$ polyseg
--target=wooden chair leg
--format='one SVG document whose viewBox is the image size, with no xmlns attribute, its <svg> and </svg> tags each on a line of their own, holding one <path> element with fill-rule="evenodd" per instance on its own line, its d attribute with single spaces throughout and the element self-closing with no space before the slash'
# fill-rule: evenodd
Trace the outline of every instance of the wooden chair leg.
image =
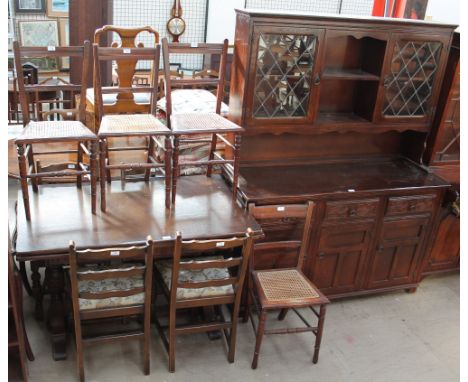
<svg viewBox="0 0 468 382">
<path fill-rule="evenodd" d="M 108 141 L 109 140 L 105 139 L 105 158 L 106 160 L 105 162 L 108 166 L 110 163 L 109 152 Z M 108 184 L 111 184 L 111 170 L 108 168 L 105 169 L 107 181 Z"/>
<path fill-rule="evenodd" d="M 151 158 L 154 154 L 154 147 L 155 149 L 154 141 L 152 136 L 147 137 L 147 138 L 149 142 L 148 145 L 147 162 L 148 164 L 152 163 Z M 147 183 L 149 181 L 151 173 L 151 169 L 150 168 L 146 168 L 145 171 L 144 179 Z"/>
<path fill-rule="evenodd" d="M 146 315 L 145 313 L 144 322 L 144 340 L 143 338 L 144 344 L 144 372 L 145 376 L 150 374 L 150 349 L 151 341 L 150 320 L 150 314 Z"/>
<path fill-rule="evenodd" d="M 209 158 L 210 161 L 214 159 L 214 154 L 216 150 L 217 140 L 217 136 L 215 132 L 213 135 L 212 133 L 212 139 L 210 147 Z M 212 169 L 213 165 L 208 163 L 206 175 L 207 177 L 211 177 L 212 173 Z"/>
<path fill-rule="evenodd" d="M 237 199 L 237 193 L 238 181 L 240 169 L 240 154 L 241 140 L 241 136 L 240 134 L 236 134 L 235 138 L 234 147 L 234 158 L 233 173 L 232 194 L 232 200 L 235 202 Z"/>
<path fill-rule="evenodd" d="M 15 277 L 15 281 L 17 293 L 18 301 L 18 315 L 21 322 L 22 329 L 23 333 L 23 337 L 25 348 L 25 352 L 27 357 L 29 361 L 34 361 L 35 358 L 30 345 L 26 330 L 24 321 L 23 302 L 23 282 L 19 277 Z"/>
<path fill-rule="evenodd" d="M 31 219 L 29 200 L 28 186 L 27 177 L 27 171 L 25 155 L 25 149 L 23 144 L 17 144 L 18 161 L 19 165 L 20 181 L 25 211 L 26 218 L 29 222 Z"/>
<path fill-rule="evenodd" d="M 176 338 L 175 327 L 176 323 L 176 319 L 175 308 L 170 307 L 171 310 L 169 320 L 169 349 L 168 353 L 169 357 L 169 372 L 173 373 L 174 371 L 175 373 L 175 356 Z"/>
<path fill-rule="evenodd" d="M 30 284 L 29 281 L 26 270 L 26 263 L 23 261 L 19 261 L 19 273 L 21 277 L 22 283 L 28 295 L 31 296 L 33 295 L 32 289 Z"/>
<path fill-rule="evenodd" d="M 254 355 L 251 367 L 253 368 L 251 369 L 256 369 L 258 365 L 258 359 L 262 341 L 264 333 L 265 328 L 266 314 L 266 310 L 262 310 L 259 315 L 259 320 L 256 337 L 256 341 Z"/>
<path fill-rule="evenodd" d="M 179 162 L 178 164 L 179 156 L 179 137 L 175 136 L 174 139 L 173 156 L 172 165 L 173 163 L 172 174 L 172 204 L 175 204 L 177 183 L 178 172 Z"/>
<path fill-rule="evenodd" d="M 288 312 L 288 309 L 286 308 L 283 309 L 282 308 L 278 316 L 278 320 L 283 321 L 286 316 Z"/>
<path fill-rule="evenodd" d="M 81 169 L 80 165 L 83 161 L 83 151 L 81 147 L 81 142 L 78 142 L 77 153 L 77 161 L 76 163 L 77 171 L 81 171 Z M 77 175 L 77 179 L 76 180 L 77 184 L 77 188 L 81 189 L 82 187 L 82 180 L 83 176 L 80 174 L 81 175 Z"/>
<path fill-rule="evenodd" d="M 171 167 L 172 159 L 172 145 L 170 137 L 166 135 L 165 140 L 165 156 L 164 160 L 165 170 L 165 202 L 166 208 L 170 209 L 171 201 L 171 191 L 172 183 L 171 185 L 172 173 L 172 165 Z"/>
<path fill-rule="evenodd" d="M 33 147 L 34 146 L 30 145 L 28 153 L 28 164 L 30 168 L 31 166 L 32 172 L 33 173 L 37 173 L 37 170 L 34 161 Z M 36 178 L 32 178 L 31 180 L 33 192 L 38 192 L 38 179 Z"/>
<path fill-rule="evenodd" d="M 314 350 L 313 361 L 314 365 L 318 362 L 320 347 L 322 336 L 324 323 L 325 319 L 326 309 L 326 305 L 321 305 L 320 308 L 318 324 Z"/>
<path fill-rule="evenodd" d="M 97 167 L 98 145 L 98 141 L 92 141 L 90 147 L 90 174 L 91 192 L 91 196 L 92 214 L 96 214 L 97 196 L 97 177 L 98 171 Z"/>
<path fill-rule="evenodd" d="M 102 212 L 106 212 L 106 168 L 106 147 L 105 149 L 106 143 L 104 139 L 102 139 L 99 143 L 100 147 L 99 160 L 100 172 L 99 170 L 100 182 L 100 191 L 101 201 L 100 199 L 101 206 L 101 210 Z"/>
<path fill-rule="evenodd" d="M 230 332 L 230 338 L 228 358 L 228 362 L 233 363 L 235 358 L 236 342 L 237 332 L 237 328 L 239 315 L 240 301 L 234 307 L 232 314 L 231 321 L 232 324 Z"/>
</svg>

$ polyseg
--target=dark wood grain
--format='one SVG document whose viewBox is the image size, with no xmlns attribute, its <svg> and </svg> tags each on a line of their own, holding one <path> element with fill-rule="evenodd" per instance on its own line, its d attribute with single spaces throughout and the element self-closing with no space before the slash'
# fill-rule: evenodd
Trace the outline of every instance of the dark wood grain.
<svg viewBox="0 0 468 382">
<path fill-rule="evenodd" d="M 169 244 L 174 239 L 176 231 L 183 232 L 185 238 L 190 239 L 212 238 L 242 235 L 249 226 L 256 234 L 260 234 L 260 227 L 248 214 L 231 201 L 231 192 L 220 176 L 211 177 L 197 176 L 182 177 L 178 179 L 182 185 L 177 192 L 177 206 L 169 210 L 165 208 L 164 202 L 165 188 L 163 182 L 158 180 L 148 183 L 126 183 L 123 189 L 118 181 L 112 184 L 107 193 L 108 201 L 114 207 L 106 213 L 97 212 L 94 216 L 87 208 L 90 197 L 89 187 L 83 186 L 82 191 L 70 186 L 43 186 L 39 195 L 32 193 L 30 200 L 32 219 L 31 223 L 26 221 L 22 205 L 18 210 L 18 233 L 16 247 L 18 258 L 29 259 L 50 258 L 50 254 L 66 254 L 69 240 L 74 240 L 79 247 L 92 248 L 102 248 L 120 244 L 143 243 L 147 235 L 151 235 L 156 243 L 167 240 L 165 236 L 170 236 Z"/>
</svg>

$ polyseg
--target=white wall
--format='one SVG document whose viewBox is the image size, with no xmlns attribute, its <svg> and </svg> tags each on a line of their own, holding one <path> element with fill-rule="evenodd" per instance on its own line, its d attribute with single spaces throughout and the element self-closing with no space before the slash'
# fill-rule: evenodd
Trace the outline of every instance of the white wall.
<svg viewBox="0 0 468 382">
<path fill-rule="evenodd" d="M 459 24 L 460 20 L 460 4 L 459 0 L 429 0 L 428 5 L 426 11 L 426 18 L 431 17 L 433 21 L 438 21 Z"/>
<path fill-rule="evenodd" d="M 225 1 L 215 0 L 209 2 L 207 33 L 207 42 L 219 42 L 225 38 L 228 38 L 230 46 L 234 43 L 235 23 L 236 18 L 234 8 L 244 8 L 245 0 L 229 0 Z"/>
</svg>

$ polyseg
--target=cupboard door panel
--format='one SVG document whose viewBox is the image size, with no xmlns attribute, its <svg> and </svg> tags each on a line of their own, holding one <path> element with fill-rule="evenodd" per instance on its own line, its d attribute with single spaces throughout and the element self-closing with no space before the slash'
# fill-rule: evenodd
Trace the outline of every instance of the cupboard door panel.
<svg viewBox="0 0 468 382">
<path fill-rule="evenodd" d="M 384 80 L 382 84 L 378 119 L 382 120 L 428 122 L 433 118 L 434 106 L 434 101 L 437 97 L 441 78 L 445 64 L 446 54 L 445 50 L 448 40 L 437 36 L 417 35 L 408 36 L 396 33 L 392 39 L 388 53 L 389 57 L 384 68 Z"/>
<path fill-rule="evenodd" d="M 425 242 L 427 229 L 430 221 L 429 217 L 419 216 L 408 216 L 400 218 L 393 218 L 384 220 L 382 229 L 376 251 L 373 257 L 367 286 L 369 288 L 386 287 L 415 282 L 417 267 L 420 262 L 421 250 Z"/>
</svg>

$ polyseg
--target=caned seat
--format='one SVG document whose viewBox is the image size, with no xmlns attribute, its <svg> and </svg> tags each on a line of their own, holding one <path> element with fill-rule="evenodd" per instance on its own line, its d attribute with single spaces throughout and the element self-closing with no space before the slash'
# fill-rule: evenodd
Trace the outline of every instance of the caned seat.
<svg viewBox="0 0 468 382">
<path fill-rule="evenodd" d="M 187 113 L 183 114 L 173 114 L 171 117 L 171 128 L 174 133 L 189 134 L 194 132 L 198 133 L 235 133 L 241 132 L 244 130 L 239 126 L 220 115 L 215 113 Z"/>
<path fill-rule="evenodd" d="M 176 203 L 177 181 L 181 167 L 206 167 L 206 176 L 210 177 L 213 171 L 213 166 L 218 166 L 227 180 L 232 182 L 232 199 L 236 201 L 240 164 L 240 153 L 241 135 L 244 130 L 241 126 L 237 125 L 221 116 L 221 109 L 224 92 L 228 41 L 227 39 L 221 44 L 204 43 L 196 44 L 169 43 L 166 37 L 162 41 L 165 76 L 165 98 L 164 106 L 167 125 L 173 133 L 172 188 L 172 204 Z M 208 63 L 206 56 L 220 55 L 219 70 L 209 72 L 218 75 L 214 77 L 183 79 L 174 80 L 170 74 L 170 54 L 177 55 L 181 54 L 202 55 Z M 177 91 L 181 95 L 190 93 L 182 93 L 184 89 L 174 90 L 175 88 L 188 87 L 208 87 L 216 87 L 216 96 L 214 105 L 212 101 L 206 101 L 207 106 L 214 106 L 214 110 L 203 108 L 203 111 L 193 112 L 189 111 L 181 112 L 176 109 Z M 180 146 L 186 144 L 202 144 L 209 148 L 207 158 L 196 160 L 186 160 L 179 162 Z M 218 141 L 224 143 L 224 152 L 219 151 L 217 145 Z M 201 152 L 200 148 L 196 149 Z"/>
<path fill-rule="evenodd" d="M 18 154 L 19 174 L 26 219 L 31 221 L 31 213 L 29 203 L 28 181 L 31 181 L 33 192 L 37 193 L 41 182 L 41 178 L 53 179 L 76 177 L 77 188 L 81 188 L 83 180 L 89 180 L 91 187 L 91 213 L 96 214 L 96 191 L 98 139 L 95 134 L 84 125 L 85 117 L 85 103 L 83 102 L 76 106 L 76 98 L 85 99 L 86 87 L 88 76 L 90 49 L 90 41 L 85 41 L 83 46 L 55 47 L 20 47 L 18 42 L 14 40 L 14 49 L 15 65 L 18 72 L 18 82 L 19 96 L 23 117 L 24 130 L 15 140 Z M 61 78 L 50 78 L 38 84 L 26 84 L 22 62 L 27 59 L 43 57 L 82 59 L 81 84 L 73 84 Z M 38 103 L 39 95 L 53 93 L 54 97 L 49 110 L 43 111 Z M 40 156 L 50 157 L 65 154 L 68 158 L 61 161 L 54 158 L 54 163 L 42 166 L 40 161 L 35 159 Z M 37 145 L 41 148 L 48 143 L 63 142 L 63 149 L 52 151 L 36 151 Z M 76 149 L 70 149 L 70 145 L 75 145 Z M 61 93 L 61 99 L 54 96 Z M 85 156 L 89 158 L 88 162 L 84 161 Z M 56 115 L 56 120 L 50 120 Z M 56 105 L 55 109 L 52 104 Z"/>
<path fill-rule="evenodd" d="M 154 116 L 150 114 L 118 114 L 114 115 L 106 115 L 102 118 L 99 131 L 99 136 L 102 137 L 131 136 L 139 136 L 137 135 L 145 136 L 154 134 L 161 135 L 166 135 L 170 134 L 170 130 L 159 120 Z"/>
<path fill-rule="evenodd" d="M 311 302 L 321 296 L 314 285 L 304 276 L 302 272 L 296 269 L 280 269 L 278 270 L 254 271 L 252 275 L 258 291 L 258 295 L 262 305 L 271 305 L 279 303 L 287 303 L 292 305 L 296 304 L 301 306 L 306 302 Z"/>
<path fill-rule="evenodd" d="M 250 269 L 250 277 L 247 283 L 248 294 L 247 305 L 244 314 L 244 322 L 250 317 L 253 328 L 256 333 L 256 341 L 254 355 L 251 367 L 257 369 L 260 349 L 264 334 L 279 334 L 311 332 L 316 336 L 313 363 L 317 363 L 318 359 L 327 305 L 329 301 L 320 291 L 301 271 L 303 262 L 309 243 L 312 219 L 314 215 L 314 203 L 310 202 L 302 205 L 262 206 L 249 205 L 249 212 L 263 227 L 271 227 L 272 222 L 275 226 L 279 220 L 285 220 L 289 222 L 297 222 L 304 221 L 301 241 L 294 238 L 286 241 L 270 241 L 268 230 L 265 230 L 266 239 L 254 245 L 250 266 L 254 268 L 257 264 L 256 259 L 260 259 L 258 264 L 264 268 L 266 264 L 262 259 L 269 258 L 275 258 L 275 263 L 280 264 L 285 260 L 280 257 L 291 257 L 292 253 L 296 262 L 296 268 L 279 268 L 255 270 Z M 305 326 L 293 328 L 265 329 L 268 311 L 279 310 L 278 320 L 283 320 L 290 309 L 296 313 Z M 297 308 L 309 308 L 318 319 L 317 326 L 312 326 Z M 253 305 L 258 315 L 258 321 L 256 325 L 251 309 Z M 318 312 L 315 307 L 319 308 Z"/>
<path fill-rule="evenodd" d="M 229 272 L 227 268 L 208 268 L 206 269 L 191 270 L 189 269 L 182 269 L 179 274 L 179 282 L 200 282 L 230 278 Z M 178 288 L 176 296 L 177 300 L 204 297 L 230 295 L 235 294 L 232 285 L 224 285 L 222 286 L 214 286 L 202 288 Z M 173 265 L 171 260 L 164 260 L 156 263 L 156 265 L 168 290 L 171 290 L 171 284 Z M 223 257 L 206 257 L 204 258 L 195 258 L 191 261 L 223 260 Z M 190 261 L 184 261 L 184 263 L 190 263 Z"/>
<path fill-rule="evenodd" d="M 78 374 L 81 382 L 85 381 L 83 348 L 90 344 L 137 339 L 143 342 L 144 367 L 145 376 L 150 373 L 150 343 L 151 339 L 150 326 L 151 299 L 153 272 L 153 246 L 151 237 L 148 237 L 145 245 L 99 249 L 83 249 L 77 250 L 75 243 L 71 241 L 69 247 L 69 260 L 70 266 L 69 277 L 70 291 L 73 314 Z M 86 323 L 98 324 L 108 326 L 110 318 L 120 322 L 123 317 L 129 319 L 136 316 L 141 318 L 139 327 L 130 329 L 125 325 L 124 331 L 114 331 L 110 334 L 108 328 L 105 333 L 100 335 L 96 331 L 96 327 L 91 333 L 86 330 Z"/>
<path fill-rule="evenodd" d="M 30 121 L 24 128 L 20 135 L 15 140 L 15 144 L 23 144 L 43 142 L 47 139 L 47 142 L 62 141 L 73 141 L 96 140 L 95 134 L 90 131 L 82 122 L 78 121 Z"/>
<path fill-rule="evenodd" d="M 197 240 L 183 241 L 181 233 L 177 231 L 172 260 L 166 261 L 158 261 L 155 265 L 155 274 L 161 288 L 169 303 L 169 321 L 167 326 L 162 327 L 159 316 L 155 314 L 154 321 L 169 356 L 169 372 L 175 372 L 175 360 L 176 336 L 186 334 L 221 330 L 229 345 L 228 362 L 234 363 L 237 326 L 242 288 L 248 266 L 248 261 L 252 246 L 252 232 L 250 227 L 244 236 L 225 239 L 209 240 Z M 184 308 L 212 307 L 217 313 L 217 320 L 213 322 L 182 325 L 177 324 L 177 311 Z M 226 320 L 223 314 L 222 305 L 232 305 L 230 322 Z M 207 252 L 210 256 L 200 258 L 191 256 Z M 181 255 L 190 256 L 181 260 Z"/>
</svg>

